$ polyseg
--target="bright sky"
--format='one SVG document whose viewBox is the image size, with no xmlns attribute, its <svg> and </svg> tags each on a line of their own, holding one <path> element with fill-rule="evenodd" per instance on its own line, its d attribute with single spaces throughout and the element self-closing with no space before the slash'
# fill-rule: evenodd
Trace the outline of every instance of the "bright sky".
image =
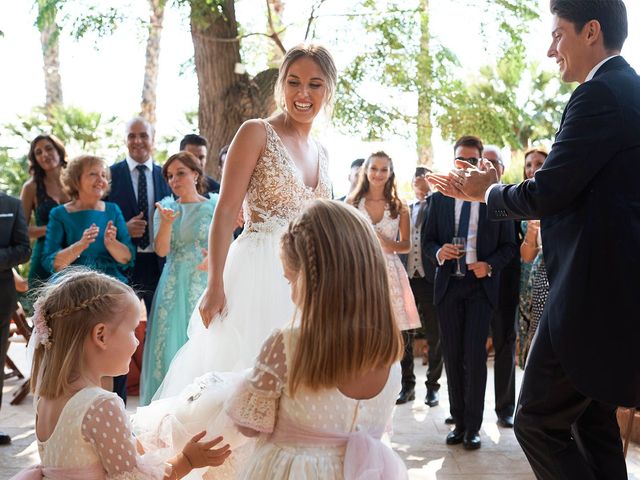
<svg viewBox="0 0 640 480">
<path fill-rule="evenodd" d="M 102 39 L 87 38 L 79 43 L 63 35 L 61 42 L 61 69 L 65 103 L 121 118 L 123 123 L 138 111 L 142 86 L 146 37 L 144 30 L 131 21 L 112 36 Z M 16 121 L 16 115 L 28 113 L 32 107 L 44 103 L 44 85 L 39 35 L 34 23 L 36 13 L 30 1 L 4 1 L 0 6 L 0 28 L 5 34 L 0 39 L 0 57 L 5 68 L 0 78 L 0 124 Z M 196 75 L 190 71 L 180 74 L 181 67 L 194 53 L 185 13 L 169 7 L 165 16 L 161 47 L 160 74 L 158 85 L 157 126 L 158 135 L 180 136 L 188 132 L 184 112 L 195 110 L 198 104 Z M 476 11 L 463 0 L 432 1 L 431 31 L 457 54 L 468 75 L 491 61 L 492 45 L 480 42 L 480 28 Z M 365 144 L 358 139 L 344 135 L 325 122 L 318 127 L 319 138 L 329 149 L 331 160 L 330 170 L 336 195 L 343 194 L 347 187 L 348 166 L 353 159 L 367 156 L 370 152 L 383 148 L 394 158 L 398 179 L 409 180 L 416 162 L 414 140 L 395 137 L 376 144 Z M 330 48 L 340 69 L 345 67 L 354 53 L 353 44 L 359 40 L 350 28 L 355 24 L 337 16 L 325 16 L 316 23 L 316 39 Z M 556 70 L 555 61 L 546 58 L 551 21 L 547 12 L 548 0 L 540 0 L 542 19 L 532 26 L 532 34 L 528 41 L 530 56 L 547 69 Z M 292 24 L 284 37 L 285 47 L 302 41 L 311 0 L 285 1 L 285 24 Z M 627 0 L 631 30 L 622 55 L 640 72 L 640 29 L 632 27 L 640 24 L 640 1 Z M 237 19 L 248 29 L 256 19 L 263 20 L 255 12 L 264 10 L 264 2 L 260 0 L 237 0 Z M 112 0 L 110 4 L 123 6 L 131 17 L 148 18 L 147 2 L 142 0 Z M 436 167 L 446 168 L 451 159 L 450 145 L 434 137 Z M 345 13 L 345 0 L 328 0 L 318 12 L 322 15 Z"/>
</svg>

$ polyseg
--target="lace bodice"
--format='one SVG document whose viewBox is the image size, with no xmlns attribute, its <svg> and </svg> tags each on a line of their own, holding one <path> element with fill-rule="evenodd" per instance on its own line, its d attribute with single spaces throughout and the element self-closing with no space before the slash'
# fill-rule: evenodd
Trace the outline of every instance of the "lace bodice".
<svg viewBox="0 0 640 480">
<path fill-rule="evenodd" d="M 358 204 L 358 208 L 366 217 L 370 221 L 376 232 L 384 236 L 385 238 L 395 240 L 397 237 L 399 229 L 400 215 L 392 219 L 388 206 L 385 206 L 383 217 L 379 222 L 374 224 L 366 208 L 365 204 L 366 200 L 363 197 Z"/>
<path fill-rule="evenodd" d="M 265 343 L 258 357 L 252 375 L 246 384 L 229 402 L 227 410 L 236 423 L 259 431 L 271 433 L 277 428 L 276 419 L 284 416 L 304 428 L 329 432 L 349 433 L 359 431 L 370 432 L 374 435 L 379 435 L 388 429 L 395 401 L 400 385 L 400 373 L 398 364 L 392 365 L 386 385 L 381 392 L 371 399 L 359 400 L 347 397 L 336 388 L 313 391 L 307 387 L 300 387 L 294 397 L 290 394 L 287 383 L 287 372 L 290 371 L 293 352 L 291 350 L 295 346 L 298 330 L 294 328 L 275 332 Z"/>
<path fill-rule="evenodd" d="M 318 174 L 318 184 L 315 190 L 305 185 L 302 175 L 274 129 L 268 122 L 264 121 L 266 132 L 266 142 L 264 152 L 257 163 L 250 180 L 244 204 L 245 231 L 271 231 L 282 228 L 301 212 L 306 202 L 314 199 L 331 197 L 331 189 L 328 171 L 328 161 L 324 149 L 318 144 L 319 157 Z"/>
<path fill-rule="evenodd" d="M 53 433 L 46 441 L 37 441 L 41 462 L 44 467 L 79 469 L 100 465 L 105 470 L 105 478 L 111 480 L 160 479 L 164 477 L 165 469 L 162 457 L 151 454 L 140 457 L 137 453 L 128 418 L 121 400 L 114 394 L 96 387 L 81 390 L 69 399 L 61 413 Z"/>
</svg>

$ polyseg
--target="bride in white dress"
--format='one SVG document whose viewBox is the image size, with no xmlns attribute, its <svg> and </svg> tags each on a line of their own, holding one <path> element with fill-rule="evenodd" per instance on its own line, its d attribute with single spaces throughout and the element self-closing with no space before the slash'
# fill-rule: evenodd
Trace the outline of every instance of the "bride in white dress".
<svg viewBox="0 0 640 480">
<path fill-rule="evenodd" d="M 281 112 L 267 119 L 249 120 L 241 126 L 231 144 L 225 164 L 221 192 L 209 234 L 208 282 L 197 309 L 193 312 L 188 329 L 188 341 L 176 354 L 155 399 L 175 396 L 197 377 L 211 371 L 237 371 L 251 367 L 261 345 L 274 329 L 282 327 L 292 320 L 294 309 L 279 257 L 279 244 L 281 235 L 291 219 L 298 215 L 309 200 L 331 197 L 326 149 L 309 136 L 313 121 L 319 112 L 331 103 L 336 83 L 336 68 L 330 53 L 323 47 L 315 45 L 299 45 L 288 51 L 281 66 L 275 89 Z M 231 244 L 235 221 L 242 205 L 244 214 L 245 228 L 241 236 Z"/>
</svg>

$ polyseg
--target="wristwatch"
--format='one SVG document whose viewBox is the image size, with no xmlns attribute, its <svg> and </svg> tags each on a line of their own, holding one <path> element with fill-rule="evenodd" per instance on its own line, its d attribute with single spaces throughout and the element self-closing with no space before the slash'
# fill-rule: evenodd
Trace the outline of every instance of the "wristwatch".
<svg viewBox="0 0 640 480">
<path fill-rule="evenodd" d="M 488 267 L 488 271 L 487 275 L 488 277 L 492 277 L 492 267 L 491 265 L 487 263 Z"/>
</svg>

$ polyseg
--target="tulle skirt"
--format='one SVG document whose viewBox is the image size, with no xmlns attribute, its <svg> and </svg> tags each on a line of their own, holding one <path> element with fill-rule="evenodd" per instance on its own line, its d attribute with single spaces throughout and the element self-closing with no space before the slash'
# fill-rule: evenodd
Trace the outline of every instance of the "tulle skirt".
<svg viewBox="0 0 640 480">
<path fill-rule="evenodd" d="M 208 372 L 236 372 L 252 367 L 261 346 L 274 329 L 283 327 L 291 322 L 294 312 L 294 306 L 291 300 L 289 286 L 285 278 L 279 254 L 282 227 L 268 231 L 246 231 L 231 245 L 225 267 L 224 276 L 226 307 L 222 314 L 214 318 L 208 328 L 204 327 L 197 306 L 192 313 L 188 328 L 188 341 L 175 355 L 163 382 L 154 396 L 154 400 L 175 396 L 196 379 Z"/>
</svg>

